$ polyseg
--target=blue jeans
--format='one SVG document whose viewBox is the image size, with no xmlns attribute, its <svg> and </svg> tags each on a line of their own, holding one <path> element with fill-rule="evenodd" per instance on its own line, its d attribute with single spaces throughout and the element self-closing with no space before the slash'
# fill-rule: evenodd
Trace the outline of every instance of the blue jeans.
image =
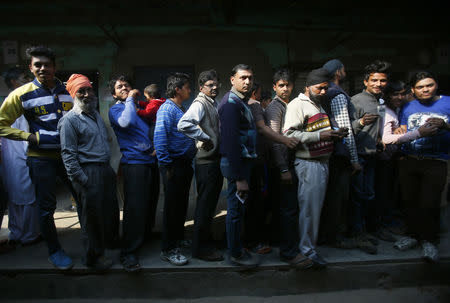
<svg viewBox="0 0 450 303">
<path fill-rule="evenodd" d="M 236 196 L 237 187 L 235 178 L 233 180 L 231 167 L 227 158 L 221 158 L 220 167 L 222 174 L 227 180 L 227 207 L 226 228 L 228 248 L 232 257 L 239 257 L 242 253 L 242 243 L 241 236 L 242 220 L 244 216 L 244 204 L 240 202 Z M 243 160 L 243 169 L 246 174 L 245 178 L 248 184 L 249 183 L 252 160 Z"/>
<path fill-rule="evenodd" d="M 50 255 L 61 249 L 54 220 L 54 214 L 56 207 L 56 197 L 55 193 L 57 176 L 67 185 L 74 197 L 76 197 L 71 184 L 68 179 L 66 173 L 62 160 L 58 159 L 39 157 L 27 157 L 27 164 L 30 170 L 30 177 L 35 187 L 36 199 L 39 209 L 39 217 L 41 233 L 47 244 L 49 256 Z"/>
<path fill-rule="evenodd" d="M 352 177 L 351 182 L 352 219 L 351 226 L 352 232 L 357 233 L 364 231 L 366 228 L 367 220 L 370 215 L 372 217 L 376 214 L 370 214 L 369 212 L 373 211 L 375 200 L 375 170 L 376 160 L 374 156 L 359 155 L 359 162 L 362 167 L 362 171 Z"/>
</svg>

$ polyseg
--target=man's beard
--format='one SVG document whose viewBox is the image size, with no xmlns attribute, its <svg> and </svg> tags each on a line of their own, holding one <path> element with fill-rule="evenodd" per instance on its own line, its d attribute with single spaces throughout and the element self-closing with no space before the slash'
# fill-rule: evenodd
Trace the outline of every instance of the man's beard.
<svg viewBox="0 0 450 303">
<path fill-rule="evenodd" d="M 88 113 L 92 113 L 96 110 L 97 106 L 97 97 L 93 96 L 93 97 L 78 99 L 80 98 L 75 98 L 75 105 L 77 105 L 83 112 Z"/>
<path fill-rule="evenodd" d="M 325 97 L 325 95 L 321 95 L 315 94 L 310 90 L 309 91 L 309 96 L 310 100 L 314 102 L 315 103 L 320 104 L 324 101 Z"/>
</svg>

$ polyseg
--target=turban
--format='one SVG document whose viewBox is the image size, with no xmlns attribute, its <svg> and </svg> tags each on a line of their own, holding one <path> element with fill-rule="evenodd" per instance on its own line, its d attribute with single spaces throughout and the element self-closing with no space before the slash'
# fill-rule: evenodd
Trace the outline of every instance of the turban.
<svg viewBox="0 0 450 303">
<path fill-rule="evenodd" d="M 340 60 L 336 59 L 333 59 L 328 61 L 323 65 L 323 69 L 324 68 L 329 72 L 330 76 L 333 76 L 336 72 L 338 70 L 345 66 L 343 64 Z"/>
<path fill-rule="evenodd" d="M 331 79 L 327 70 L 323 68 L 319 68 L 311 71 L 307 76 L 306 82 L 306 86 L 310 86 L 318 84 L 325 82 L 327 82 Z"/>
<path fill-rule="evenodd" d="M 85 76 L 81 74 L 72 74 L 66 83 L 66 88 L 72 98 L 75 98 L 75 95 L 78 90 L 83 87 L 89 87 L 93 88 L 88 78 Z"/>
</svg>

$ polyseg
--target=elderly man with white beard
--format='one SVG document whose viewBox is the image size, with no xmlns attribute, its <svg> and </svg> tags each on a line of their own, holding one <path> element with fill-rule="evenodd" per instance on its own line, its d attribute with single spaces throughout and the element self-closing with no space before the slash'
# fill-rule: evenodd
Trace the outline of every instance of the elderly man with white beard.
<svg viewBox="0 0 450 303">
<path fill-rule="evenodd" d="M 114 232 L 116 223 L 119 219 L 118 207 L 115 187 L 116 183 L 115 173 L 109 164 L 110 156 L 110 149 L 108 144 L 106 127 L 97 109 L 97 98 L 90 82 L 86 76 L 79 74 L 72 74 L 65 87 L 74 100 L 74 108 L 58 122 L 58 131 L 60 132 L 62 157 L 68 176 L 72 183 L 79 202 L 77 206 L 82 233 L 82 240 L 84 249 L 82 260 L 85 265 L 96 270 L 105 270 L 112 266 L 112 260 L 105 257 L 104 253 L 106 245 L 104 240 L 109 237 L 109 233 Z M 112 221 L 110 214 L 114 216 Z"/>
</svg>

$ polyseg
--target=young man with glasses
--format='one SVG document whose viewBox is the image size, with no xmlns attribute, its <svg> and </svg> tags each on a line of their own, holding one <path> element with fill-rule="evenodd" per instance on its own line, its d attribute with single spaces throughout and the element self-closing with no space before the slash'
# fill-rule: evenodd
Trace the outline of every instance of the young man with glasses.
<svg viewBox="0 0 450 303">
<path fill-rule="evenodd" d="M 210 231 L 212 221 L 222 187 L 223 179 L 220 169 L 219 138 L 219 115 L 215 98 L 218 94 L 220 86 L 217 74 L 215 70 L 208 70 L 200 73 L 198 83 L 200 92 L 187 111 L 181 118 L 178 123 L 178 130 L 191 138 L 195 139 L 198 149 L 195 160 L 195 174 L 197 189 L 197 200 L 195 214 L 192 253 L 192 257 L 208 261 L 218 261 L 223 260 L 223 256 L 213 245 Z"/>
</svg>

